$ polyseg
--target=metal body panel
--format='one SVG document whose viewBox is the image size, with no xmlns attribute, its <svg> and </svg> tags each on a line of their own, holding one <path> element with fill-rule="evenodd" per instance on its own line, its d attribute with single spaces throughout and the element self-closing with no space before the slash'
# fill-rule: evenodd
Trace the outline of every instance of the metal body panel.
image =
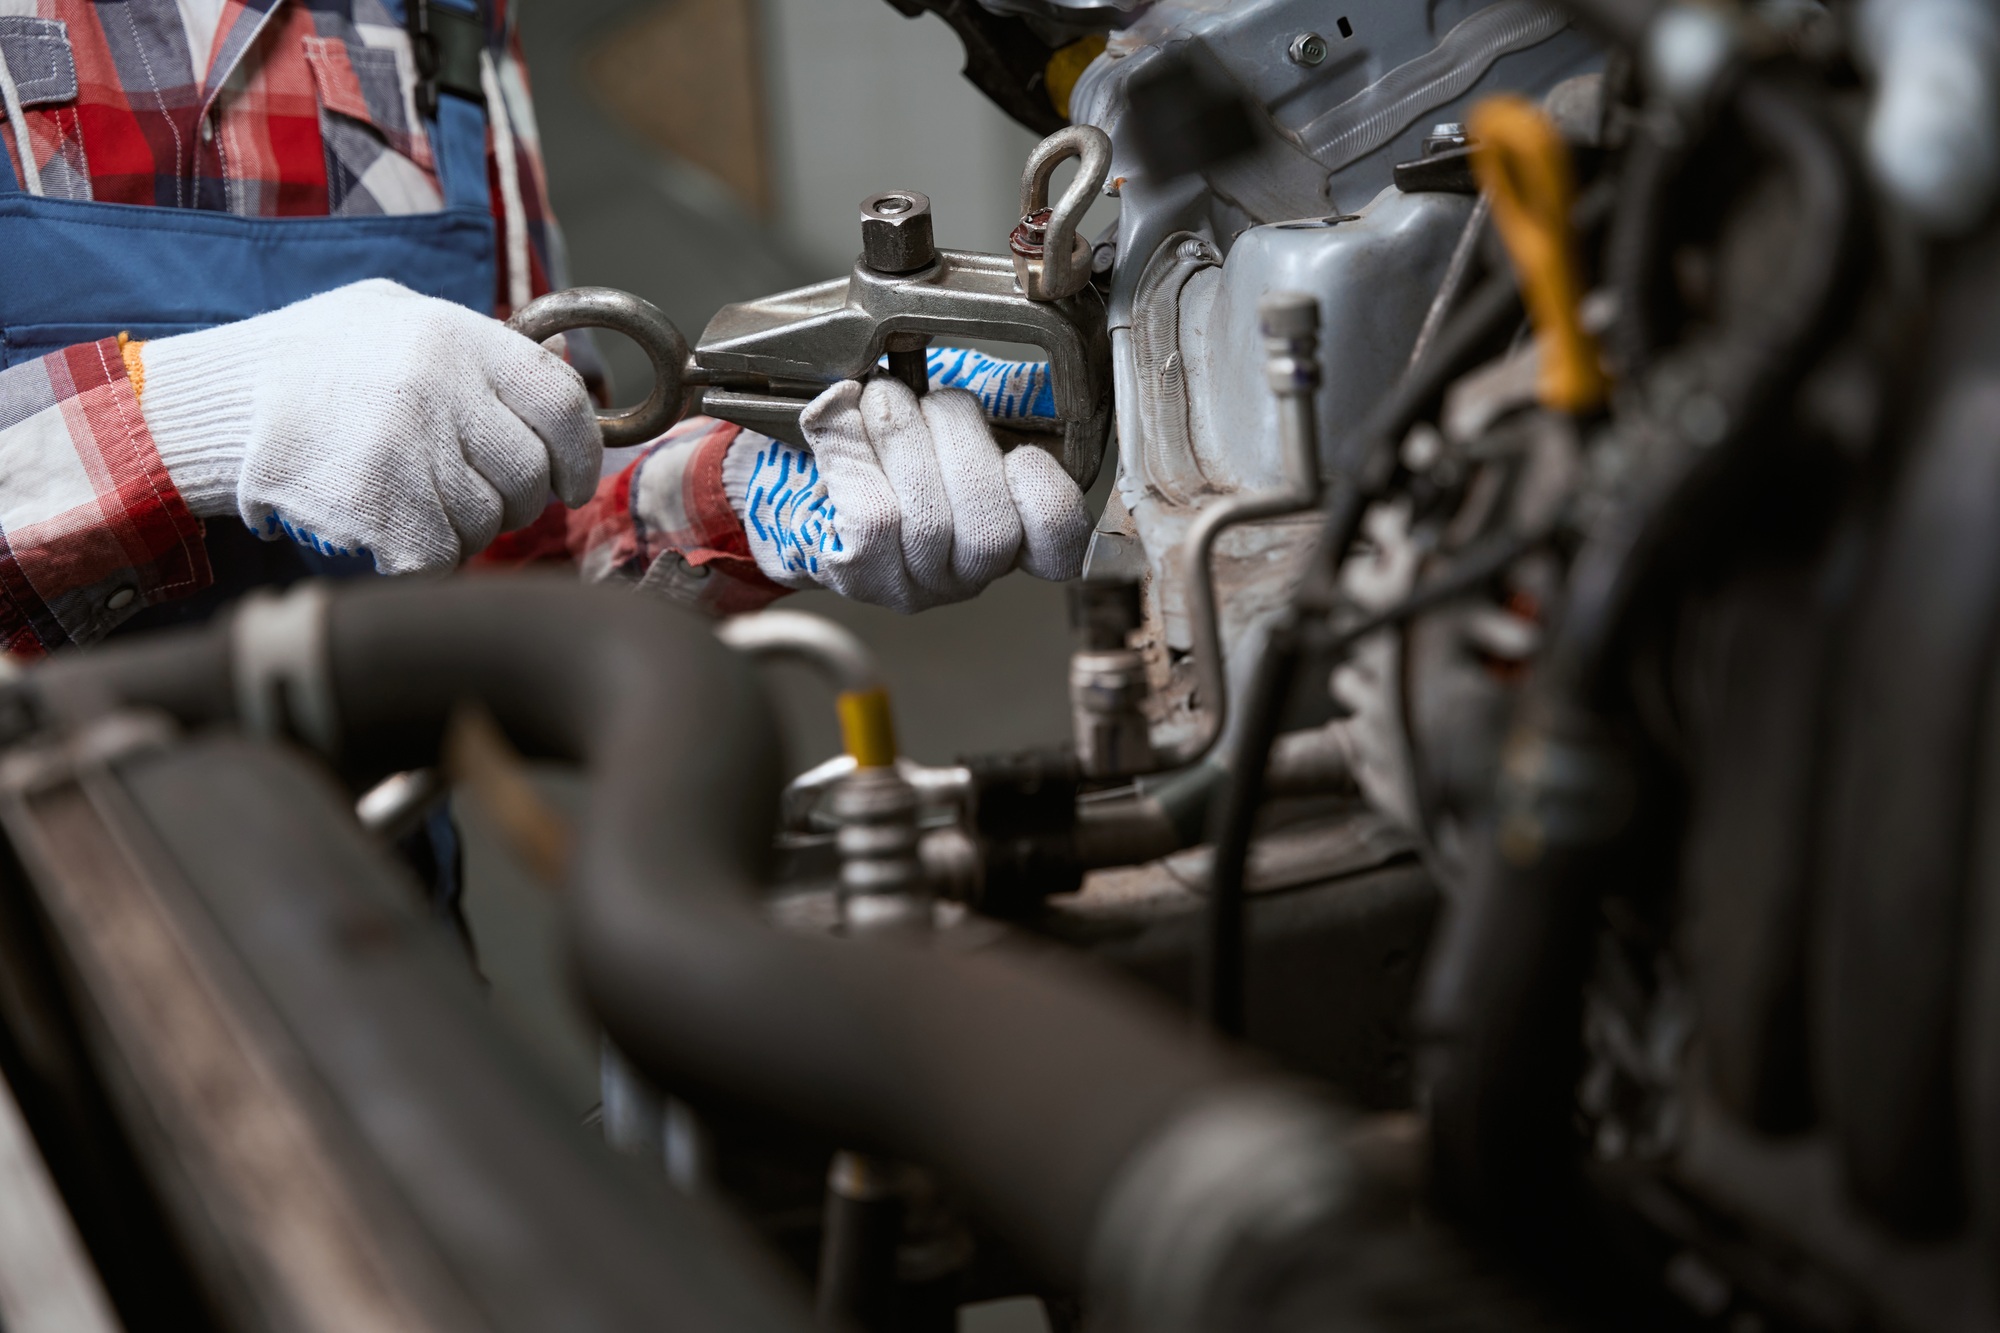
<svg viewBox="0 0 2000 1333">
<path fill-rule="evenodd" d="M 1253 228 L 1238 237 L 1222 268 L 1195 275 L 1182 299 L 1182 340 L 1191 430 L 1198 465 L 1211 484 L 1224 489 L 1267 489 L 1285 483 L 1274 400 L 1261 358 L 1248 353 L 1259 346 L 1258 302 L 1268 292 L 1291 290 L 1313 294 L 1319 302 L 1326 347 L 1316 404 L 1323 469 L 1334 465 L 1333 451 L 1403 371 L 1424 316 L 1474 204 L 1470 197 L 1443 193 L 1406 194 L 1390 187 L 1349 220 L 1318 219 Z"/>
<path fill-rule="evenodd" d="M 1406 194 L 1391 187 L 1354 218 L 1255 227 L 1239 236 L 1222 265 L 1193 272 L 1171 308 L 1143 300 L 1134 305 L 1134 322 L 1170 318 L 1178 323 L 1173 376 L 1146 375 L 1136 364 L 1141 329 L 1117 340 L 1121 388 L 1131 385 L 1120 419 L 1185 414 L 1185 458 L 1160 458 L 1161 434 L 1145 436 L 1143 457 L 1126 456 L 1122 434 L 1117 522 L 1138 538 L 1148 572 L 1147 605 L 1163 741 L 1175 740 L 1196 724 L 1192 674 L 1179 659 L 1196 641 L 1187 610 L 1185 537 L 1202 509 L 1229 495 L 1276 490 L 1285 483 L 1276 402 L 1265 381 L 1256 305 L 1268 292 L 1298 289 L 1316 297 L 1329 350 L 1316 400 L 1322 470 L 1329 467 L 1352 425 L 1362 419 L 1402 372 L 1474 203 L 1466 196 L 1437 193 Z M 1213 566 L 1230 679 L 1241 673 L 1255 625 L 1288 594 L 1318 536 L 1318 518 L 1310 515 L 1241 525 L 1221 537 Z M 1182 481 L 1196 477 L 1201 486 L 1182 496 Z M 1117 545 L 1130 564 L 1129 535 Z M 1154 477 L 1181 478 L 1163 488 Z M 1136 402 L 1143 389 L 1158 401 Z"/>
</svg>

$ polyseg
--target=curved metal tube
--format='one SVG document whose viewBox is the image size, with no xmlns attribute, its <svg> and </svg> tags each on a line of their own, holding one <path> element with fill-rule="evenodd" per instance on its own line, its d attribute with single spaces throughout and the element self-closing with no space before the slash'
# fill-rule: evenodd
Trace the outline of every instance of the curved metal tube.
<svg viewBox="0 0 2000 1333">
<path fill-rule="evenodd" d="M 883 687 L 878 661 L 864 642 L 848 629 L 825 617 L 790 610 L 772 610 L 734 617 L 718 626 L 715 634 L 727 647 L 760 659 L 793 659 L 814 667 L 842 692 L 861 692 Z"/>
<path fill-rule="evenodd" d="M 1179 745 L 1157 748 L 1166 767 L 1185 767 L 1206 757 L 1225 731 L 1229 713 L 1227 670 L 1212 568 L 1213 549 L 1223 532 L 1242 523 L 1304 512 L 1317 506 L 1321 494 L 1314 394 L 1320 378 L 1316 356 L 1318 308 L 1312 297 L 1296 293 L 1275 293 L 1263 301 L 1264 326 L 1270 357 L 1268 375 L 1278 402 L 1279 433 L 1289 481 L 1284 489 L 1225 498 L 1202 510 L 1183 539 L 1184 578 L 1199 690 L 1206 707 L 1194 737 Z"/>
<path fill-rule="evenodd" d="M 650 442 L 679 420 L 686 410 L 687 388 L 700 378 L 691 374 L 689 348 L 684 336 L 655 305 L 629 293 L 605 287 L 578 287 L 546 294 L 521 308 L 508 322 L 508 327 L 539 343 L 559 333 L 580 328 L 605 328 L 625 335 L 642 347 L 652 364 L 655 379 L 647 398 L 639 405 L 622 411 L 599 410 L 599 427 L 606 447 L 623 447 Z"/>
</svg>

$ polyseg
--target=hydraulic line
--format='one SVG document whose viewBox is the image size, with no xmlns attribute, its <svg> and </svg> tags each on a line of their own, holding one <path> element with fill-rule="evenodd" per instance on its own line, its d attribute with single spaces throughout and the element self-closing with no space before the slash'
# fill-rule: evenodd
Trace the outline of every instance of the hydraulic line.
<svg viewBox="0 0 2000 1333">
<path fill-rule="evenodd" d="M 1244 1032 L 1245 922 L 1247 868 L 1256 815 L 1267 791 L 1281 786 L 1282 778 L 1272 761 L 1286 704 L 1305 658 L 1322 651 L 1339 656 L 1370 635 L 1401 624 L 1487 584 L 1546 538 L 1544 533 L 1522 537 L 1497 535 L 1465 551 L 1449 571 L 1426 581 L 1403 600 L 1331 636 L 1314 620 L 1289 612 L 1274 624 L 1262 648 L 1247 696 L 1245 714 L 1215 824 L 1214 850 L 1198 991 L 1201 1012 L 1217 1030 L 1235 1036 Z"/>
<path fill-rule="evenodd" d="M 717 636 L 730 647 L 760 659 L 794 659 L 814 667 L 838 689 L 836 704 L 847 755 L 863 768 L 891 766 L 897 761 L 897 748 L 889 697 L 874 656 L 858 636 L 830 619 L 801 612 L 776 610 L 734 617 L 718 627 Z"/>
<path fill-rule="evenodd" d="M 853 632 L 821 616 L 779 610 L 733 618 L 716 631 L 724 644 L 757 658 L 793 658 L 815 667 L 838 688 L 837 706 L 850 767 L 834 789 L 833 806 L 844 818 L 839 836 L 843 882 L 839 901 L 843 931 L 853 938 L 887 929 L 920 938 L 930 932 L 933 905 L 917 858 L 916 793 L 897 770 L 898 757 L 888 695 L 873 655 Z M 896 1258 L 904 1230 L 906 1171 L 899 1164 L 845 1149 L 835 1152 L 827 1177 L 815 1302 L 819 1323 L 830 1328 L 878 1329 L 891 1326 L 895 1318 Z M 862 899 L 877 905 L 875 912 L 856 910 Z"/>
<path fill-rule="evenodd" d="M 1320 313 L 1313 297 L 1298 292 L 1275 292 L 1260 301 L 1260 323 L 1266 340 L 1268 381 L 1277 401 L 1279 429 L 1288 484 L 1276 490 L 1229 496 L 1204 507 L 1182 541 L 1185 590 L 1202 708 L 1194 735 L 1178 746 L 1159 748 L 1166 767 L 1188 767 L 1206 757 L 1227 729 L 1229 707 L 1227 669 L 1212 564 L 1215 545 L 1225 530 L 1243 523 L 1308 511 L 1320 498 L 1318 435 L 1313 397 L 1321 380 L 1316 348 Z"/>
</svg>

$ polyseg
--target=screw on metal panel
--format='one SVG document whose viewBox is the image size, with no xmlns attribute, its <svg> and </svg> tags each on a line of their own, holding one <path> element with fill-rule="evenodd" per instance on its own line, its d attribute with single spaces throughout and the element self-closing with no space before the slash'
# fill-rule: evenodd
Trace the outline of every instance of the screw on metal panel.
<svg viewBox="0 0 2000 1333">
<path fill-rule="evenodd" d="M 1326 41 L 1320 34 L 1309 32 L 1295 36 L 1288 49 L 1288 56 L 1294 63 L 1309 67 L 1320 65 L 1327 58 L 1328 46 Z"/>
<path fill-rule="evenodd" d="M 863 242 L 863 260 L 870 268 L 887 273 L 904 273 L 922 269 L 936 259 L 930 200 L 925 194 L 913 191 L 889 191 L 863 199 L 860 210 Z"/>
</svg>

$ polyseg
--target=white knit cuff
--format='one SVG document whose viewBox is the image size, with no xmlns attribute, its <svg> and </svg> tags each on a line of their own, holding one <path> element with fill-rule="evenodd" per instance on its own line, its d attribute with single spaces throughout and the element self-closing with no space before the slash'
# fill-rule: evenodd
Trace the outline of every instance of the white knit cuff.
<svg viewBox="0 0 2000 1333">
<path fill-rule="evenodd" d="M 145 342 L 139 355 L 145 381 L 140 406 L 156 447 L 174 485 L 197 518 L 238 515 L 238 484 L 249 439 L 256 376 L 269 367 L 269 349 L 258 346 L 259 337 L 224 328 Z"/>
</svg>

